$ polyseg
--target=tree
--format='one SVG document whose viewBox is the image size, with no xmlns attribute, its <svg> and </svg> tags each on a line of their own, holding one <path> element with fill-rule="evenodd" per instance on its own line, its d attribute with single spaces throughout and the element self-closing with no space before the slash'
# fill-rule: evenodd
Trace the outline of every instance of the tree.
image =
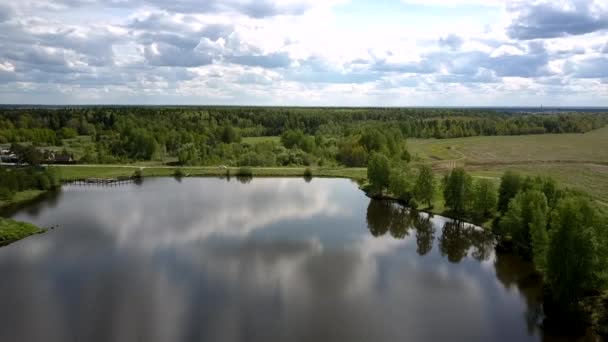
<svg viewBox="0 0 608 342">
<path fill-rule="evenodd" d="M 547 254 L 547 266 L 546 277 L 550 286 L 553 298 L 561 307 L 566 307 L 581 297 L 586 289 L 594 285 L 595 278 L 594 272 L 598 262 L 594 233 L 595 213 L 588 201 L 577 197 L 562 199 L 551 214 L 551 230 L 549 234 L 549 244 Z"/>
<path fill-rule="evenodd" d="M 432 169 L 426 165 L 420 166 L 418 177 L 415 184 L 414 191 L 415 196 L 416 200 L 422 203 L 426 203 L 431 208 L 435 190 L 435 181 Z"/>
<path fill-rule="evenodd" d="M 26 164 L 33 166 L 36 166 L 42 163 L 43 158 L 43 154 L 37 148 L 32 145 L 24 146 L 16 144 L 11 145 L 11 151 L 16 154 L 19 163 Z"/>
<path fill-rule="evenodd" d="M 409 204 L 412 205 L 414 204 L 410 201 L 412 197 L 412 190 L 413 186 L 411 183 L 411 178 L 409 175 L 408 168 L 404 169 L 393 169 L 390 175 L 389 192 L 395 196 L 400 200 L 411 203 Z"/>
<path fill-rule="evenodd" d="M 389 186 L 390 178 L 390 163 L 388 159 L 384 154 L 374 153 L 370 158 L 368 165 L 368 178 L 370 182 L 378 191 L 382 191 Z"/>
<path fill-rule="evenodd" d="M 476 216 L 480 218 L 485 217 L 492 213 L 492 212 L 496 206 L 497 200 L 497 193 L 496 188 L 494 184 L 491 180 L 487 179 L 480 179 L 475 183 L 472 202 L 473 211 Z"/>
<path fill-rule="evenodd" d="M 533 257 L 533 252 L 532 233 L 537 240 L 537 255 L 541 257 L 542 253 L 538 250 L 542 249 L 542 229 L 546 227 L 546 218 L 548 214 L 548 209 L 547 200 L 544 194 L 537 190 L 530 190 L 516 195 L 509 204 L 508 210 L 501 219 L 499 225 L 501 234 L 505 237 L 510 238 L 513 243 L 515 250 L 521 255 L 525 257 Z"/>
<path fill-rule="evenodd" d="M 503 213 L 507 211 L 511 199 L 516 196 L 520 189 L 522 181 L 521 178 L 518 174 L 511 171 L 507 171 L 501 178 L 501 182 L 499 190 L 498 207 L 499 211 Z"/>
<path fill-rule="evenodd" d="M 472 190 L 472 177 L 466 173 L 464 169 L 460 168 L 456 168 L 444 177 L 443 192 L 446 207 L 450 208 L 455 213 L 460 214 L 464 214 L 468 208 L 468 203 L 469 203 Z"/>
</svg>

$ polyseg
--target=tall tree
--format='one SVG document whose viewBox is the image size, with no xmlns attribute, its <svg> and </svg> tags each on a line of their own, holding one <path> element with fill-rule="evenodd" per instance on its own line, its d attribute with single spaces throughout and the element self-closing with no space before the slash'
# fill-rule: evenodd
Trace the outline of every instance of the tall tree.
<svg viewBox="0 0 608 342">
<path fill-rule="evenodd" d="M 385 155 L 378 153 L 373 153 L 370 158 L 368 165 L 368 178 L 370 182 L 378 191 L 382 191 L 388 187 L 390 183 L 390 163 L 388 159 Z"/>
<path fill-rule="evenodd" d="M 494 184 L 491 180 L 487 179 L 480 179 L 475 182 L 472 203 L 472 209 L 475 215 L 480 218 L 488 216 L 493 211 L 496 206 L 497 200 L 497 193 L 496 188 Z"/>
<path fill-rule="evenodd" d="M 531 235 L 533 230 L 538 239 L 539 247 L 542 243 L 542 238 L 538 235 L 542 234 L 541 228 L 546 225 L 546 219 L 548 212 L 547 200 L 544 194 L 537 190 L 531 190 L 517 194 L 510 202 L 508 210 L 501 219 L 499 225 L 501 234 L 506 237 L 511 239 L 516 250 L 522 255 L 526 257 L 532 257 L 533 252 L 532 247 Z"/>
<path fill-rule="evenodd" d="M 562 199 L 551 214 L 551 228 L 549 236 L 550 241 L 547 254 L 547 269 L 546 276 L 549 283 L 554 300 L 562 306 L 567 306 L 581 297 L 586 289 L 594 285 L 595 277 L 595 269 L 598 264 L 597 251 L 594 234 L 595 214 L 588 201 L 577 197 Z"/>
<path fill-rule="evenodd" d="M 460 214 L 464 214 L 468 208 L 472 189 L 472 177 L 466 173 L 464 169 L 460 168 L 456 168 L 444 177 L 443 192 L 446 207 L 450 208 L 455 213 Z"/>
<path fill-rule="evenodd" d="M 414 191 L 415 196 L 416 200 L 422 203 L 426 203 L 431 208 L 435 190 L 435 181 L 432 169 L 427 165 L 420 166 L 418 177 L 415 184 Z"/>
<path fill-rule="evenodd" d="M 519 191 L 521 186 L 522 180 L 520 175 L 511 171 L 507 171 L 501 178 L 501 182 L 499 190 L 498 207 L 499 211 L 503 213 L 507 211 L 509 204 L 510 200 L 516 196 Z"/>
</svg>

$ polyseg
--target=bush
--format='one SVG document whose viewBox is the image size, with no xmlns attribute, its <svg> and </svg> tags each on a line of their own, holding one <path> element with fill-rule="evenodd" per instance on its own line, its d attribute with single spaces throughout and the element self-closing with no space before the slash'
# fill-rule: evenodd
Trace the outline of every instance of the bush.
<svg viewBox="0 0 608 342">
<path fill-rule="evenodd" d="M 247 167 L 240 167 L 237 172 L 237 176 L 249 176 L 249 177 L 253 176 L 253 172 L 251 168 Z"/>
<path fill-rule="evenodd" d="M 313 174 L 311 169 L 310 168 L 306 168 L 304 171 L 304 177 L 308 178 L 312 178 Z"/>
<path fill-rule="evenodd" d="M 173 174 L 175 178 L 180 178 L 184 177 L 184 171 L 183 173 L 182 169 L 175 169 Z"/>
<path fill-rule="evenodd" d="M 0 187 L 0 200 L 9 200 L 13 198 L 14 194 L 14 192 L 6 188 Z"/>
<path fill-rule="evenodd" d="M 143 173 L 142 169 L 136 169 L 134 172 L 133 177 L 137 179 L 141 179 L 143 177 Z"/>
</svg>

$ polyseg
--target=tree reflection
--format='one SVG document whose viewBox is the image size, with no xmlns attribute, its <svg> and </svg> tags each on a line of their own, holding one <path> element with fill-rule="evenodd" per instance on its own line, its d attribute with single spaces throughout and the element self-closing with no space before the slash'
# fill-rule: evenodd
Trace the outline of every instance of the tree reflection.
<svg viewBox="0 0 608 342">
<path fill-rule="evenodd" d="M 253 178 L 251 175 L 237 175 L 236 177 L 238 181 L 242 184 L 247 184 L 251 182 Z"/>
<path fill-rule="evenodd" d="M 501 253 L 497 252 L 494 264 L 495 267 L 496 277 L 505 288 L 509 290 L 515 286 L 526 301 L 526 312 L 523 314 L 527 324 L 528 332 L 531 335 L 538 330 L 543 318 L 542 301 L 542 278 L 534 268 L 532 264 L 515 255 Z"/>
<path fill-rule="evenodd" d="M 429 253 L 432 249 L 435 237 L 435 230 L 432 221 L 432 215 L 424 215 L 414 211 L 412 211 L 412 216 L 415 216 L 413 220 L 413 225 L 416 230 L 417 252 L 421 257 Z"/>
<path fill-rule="evenodd" d="M 409 235 L 409 229 L 413 227 L 416 231 L 417 253 L 422 256 L 426 255 L 432 250 L 436 233 L 433 223 L 433 216 L 416 211 L 390 201 L 371 199 L 367 211 L 367 222 L 370 233 L 375 237 L 380 237 L 389 232 L 391 236 L 397 239 L 403 239 Z M 492 254 L 494 245 L 491 233 L 460 221 L 447 221 L 444 226 L 439 242 L 439 247 L 442 255 L 447 257 L 450 262 L 458 263 L 471 252 L 471 256 L 478 261 L 487 260 Z"/>
<path fill-rule="evenodd" d="M 408 208 L 392 202 L 383 200 L 376 200 L 372 199 L 368 205 L 367 216 L 368 229 L 374 237 L 379 237 L 385 235 L 388 231 L 392 237 L 396 239 L 403 239 L 409 235 L 409 229 L 412 225 L 412 221 L 413 217 Z"/>
<path fill-rule="evenodd" d="M 388 201 L 376 200 L 372 199 L 368 205 L 367 214 L 367 218 L 368 228 L 371 234 L 375 237 L 379 237 L 384 235 L 388 230 L 391 223 L 392 203 Z"/>
<path fill-rule="evenodd" d="M 491 234 L 484 230 L 473 227 L 461 221 L 449 221 L 444 224 L 442 235 L 439 240 L 439 247 L 442 255 L 447 256 L 449 261 L 453 263 L 457 263 L 467 256 L 470 249 L 474 248 L 472 255 L 476 260 L 481 261 L 488 259 L 493 249 L 493 240 Z"/>
</svg>

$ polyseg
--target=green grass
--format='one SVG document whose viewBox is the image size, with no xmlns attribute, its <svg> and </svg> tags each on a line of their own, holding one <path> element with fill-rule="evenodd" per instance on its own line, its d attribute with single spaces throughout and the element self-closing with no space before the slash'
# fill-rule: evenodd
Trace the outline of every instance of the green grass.
<svg viewBox="0 0 608 342">
<path fill-rule="evenodd" d="M 278 136 L 263 136 L 259 137 L 244 137 L 242 140 L 243 143 L 246 143 L 254 145 L 260 143 L 270 142 L 279 144 L 280 142 L 280 137 Z"/>
<path fill-rule="evenodd" d="M 438 140 L 434 139 L 408 139 L 408 147 L 418 163 L 432 163 L 436 171 L 444 171 L 450 167 L 463 166 L 475 176 L 498 178 L 508 169 L 532 176 L 551 176 L 567 187 L 587 192 L 601 203 L 608 205 L 608 127 L 583 134 L 555 134 L 537 135 L 476 137 Z"/>
<path fill-rule="evenodd" d="M 545 162 L 555 162 L 555 161 L 576 163 L 587 162 L 600 163 L 608 165 L 608 127 L 607 127 L 584 134 L 555 134 L 512 136 L 496 136 L 449 139 L 414 139 L 408 140 L 408 146 L 412 154 L 418 157 L 423 161 L 452 160 L 464 157 L 469 164 L 474 163 L 491 164 Z"/>
<path fill-rule="evenodd" d="M 60 167 L 61 178 L 66 181 L 89 178 L 107 178 L 130 177 L 139 166 L 130 166 L 116 165 L 112 166 L 92 165 L 68 165 Z M 238 174 L 238 168 L 208 167 L 169 167 L 151 166 L 149 167 L 141 167 L 145 177 L 156 176 L 173 176 L 176 169 L 182 170 L 183 174 L 189 176 L 224 176 L 228 170 L 232 176 Z M 367 178 L 367 172 L 366 168 L 310 168 L 314 177 L 334 177 L 358 179 L 362 180 Z M 272 177 L 303 177 L 307 167 L 252 167 L 251 169 L 253 176 Z"/>
<path fill-rule="evenodd" d="M 1 218 L 0 216 L 0 246 L 6 245 L 24 238 L 35 234 L 39 234 L 45 232 L 45 230 L 28 223 L 20 222 L 9 219 Z"/>
<path fill-rule="evenodd" d="M 12 199 L 4 201 L 0 200 L 0 208 L 9 206 L 16 205 L 30 201 L 40 196 L 47 191 L 41 190 L 26 190 L 24 191 L 18 192 L 14 195 Z"/>
</svg>

